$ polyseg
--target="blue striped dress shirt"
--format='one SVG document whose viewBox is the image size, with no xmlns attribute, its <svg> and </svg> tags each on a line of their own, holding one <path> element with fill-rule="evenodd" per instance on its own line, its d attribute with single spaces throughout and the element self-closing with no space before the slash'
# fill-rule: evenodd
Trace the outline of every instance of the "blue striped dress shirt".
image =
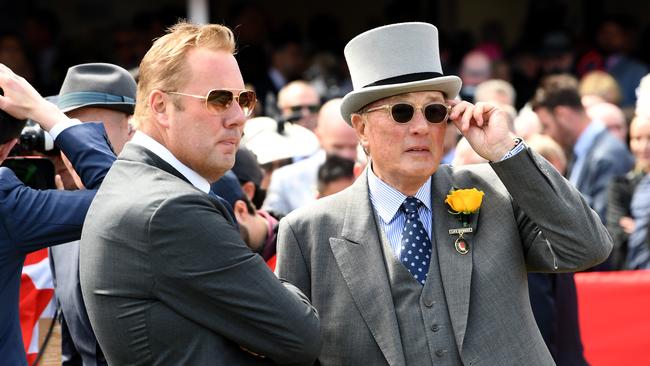
<svg viewBox="0 0 650 366">
<path fill-rule="evenodd" d="M 405 220 L 405 214 L 400 208 L 407 196 L 403 194 L 380 179 L 369 168 L 368 173 L 368 178 L 369 194 L 372 206 L 379 219 L 380 226 L 388 239 L 394 254 L 398 260 L 401 260 L 401 246 L 402 232 Z M 432 235 L 431 187 L 431 177 L 429 177 L 425 183 L 421 186 L 415 195 L 423 204 L 418 210 L 419 216 L 431 241 Z"/>
</svg>

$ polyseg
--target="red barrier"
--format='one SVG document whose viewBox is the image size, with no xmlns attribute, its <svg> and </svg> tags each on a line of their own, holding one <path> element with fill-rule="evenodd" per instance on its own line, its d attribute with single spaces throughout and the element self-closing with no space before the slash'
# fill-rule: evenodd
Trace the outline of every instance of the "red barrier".
<svg viewBox="0 0 650 366">
<path fill-rule="evenodd" d="M 650 365 L 650 271 L 641 271 L 600 272 L 580 273 L 575 275 L 578 300 L 580 326 L 585 358 L 593 366 Z"/>
</svg>

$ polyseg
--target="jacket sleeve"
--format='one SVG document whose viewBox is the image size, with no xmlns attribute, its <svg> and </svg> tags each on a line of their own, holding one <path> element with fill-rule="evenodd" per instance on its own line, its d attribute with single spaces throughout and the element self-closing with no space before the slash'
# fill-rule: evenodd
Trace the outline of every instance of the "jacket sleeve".
<svg viewBox="0 0 650 366">
<path fill-rule="evenodd" d="M 511 158 L 490 164 L 511 195 L 520 230 L 528 270 L 545 272 L 556 271 L 576 271 L 589 268 L 605 260 L 611 252 L 612 240 L 596 213 L 589 207 L 578 191 L 545 160 L 528 148 Z"/>
<path fill-rule="evenodd" d="M 76 171 L 87 189 L 94 189 L 98 188 L 116 158 L 107 139 L 103 125 L 101 123 L 87 122 L 67 128 L 60 133 L 55 142 L 58 147 L 63 151 L 73 165 Z"/>
<path fill-rule="evenodd" d="M 290 282 L 298 287 L 306 295 L 311 298 L 310 272 L 308 266 L 302 247 L 297 239 L 290 222 L 285 217 L 279 225 L 278 238 L 277 259 L 276 274 L 281 280 Z"/>
<path fill-rule="evenodd" d="M 283 285 L 266 265 L 260 256 L 251 252 L 233 227 L 206 198 L 199 195 L 186 195 L 172 198 L 162 203 L 151 218 L 148 231 L 150 236 L 152 265 L 156 284 L 153 290 L 159 299 L 182 315 L 221 335 L 248 350 L 266 357 L 278 364 L 313 364 L 320 351 L 320 323 L 316 312 L 307 299 L 298 289 L 290 285 Z"/>
<path fill-rule="evenodd" d="M 66 129 L 60 133 L 55 142 L 62 149 L 73 164 L 88 189 L 79 191 L 37 190 L 27 187 L 8 169 L 3 169 L 0 175 L 0 201 L 3 216 L 0 220 L 4 225 L 9 239 L 16 244 L 16 248 L 25 253 L 46 247 L 79 239 L 86 214 L 98 187 L 107 173 L 115 158 L 106 139 L 103 125 L 96 123 L 83 123 Z"/>
<path fill-rule="evenodd" d="M 8 238 L 20 252 L 26 253 L 46 247 L 79 239 L 84 219 L 89 206 L 96 192 L 95 190 L 70 191 L 52 190 L 36 190 L 26 186 L 9 169 L 0 168 L 0 202 L 2 214 L 0 218 Z"/>
<path fill-rule="evenodd" d="M 614 246 L 610 258 L 610 262 L 613 269 L 623 269 L 627 251 L 627 243 L 629 236 L 623 229 L 619 223 L 621 217 L 631 217 L 630 206 L 632 193 L 634 186 L 632 180 L 625 176 L 613 178 L 608 188 L 608 196 L 606 226 L 612 237 Z"/>
</svg>

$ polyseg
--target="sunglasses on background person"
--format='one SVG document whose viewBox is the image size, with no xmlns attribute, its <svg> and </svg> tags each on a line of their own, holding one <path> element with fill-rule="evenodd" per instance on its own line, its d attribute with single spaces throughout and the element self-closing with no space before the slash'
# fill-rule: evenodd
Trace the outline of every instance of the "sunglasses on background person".
<svg viewBox="0 0 650 366">
<path fill-rule="evenodd" d="M 186 96 L 205 100 L 207 110 L 212 114 L 217 114 L 221 113 L 229 108 L 233 100 L 236 100 L 246 117 L 250 116 L 256 104 L 256 95 L 254 91 L 243 89 L 213 89 L 208 92 L 206 96 L 167 91 L 166 93 L 176 95 Z"/>
<path fill-rule="evenodd" d="M 412 120 L 416 110 L 420 110 L 423 114 L 425 118 L 429 123 L 437 124 L 447 121 L 452 107 L 439 103 L 432 103 L 421 106 L 416 106 L 407 102 L 400 102 L 398 103 L 381 105 L 364 110 L 360 113 L 368 113 L 381 110 L 388 110 L 393 121 L 397 123 L 404 124 Z"/>
<path fill-rule="evenodd" d="M 307 108 L 310 113 L 314 114 L 318 112 L 320 108 L 320 105 L 298 105 L 294 106 L 288 107 L 292 113 L 296 113 L 300 112 L 304 109 Z"/>
</svg>

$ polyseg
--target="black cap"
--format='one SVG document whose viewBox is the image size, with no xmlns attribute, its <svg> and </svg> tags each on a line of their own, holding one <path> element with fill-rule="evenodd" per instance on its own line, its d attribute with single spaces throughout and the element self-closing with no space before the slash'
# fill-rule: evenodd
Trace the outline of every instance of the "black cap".
<svg viewBox="0 0 650 366">
<path fill-rule="evenodd" d="M 232 170 L 233 172 L 241 182 L 252 182 L 259 187 L 263 178 L 263 172 L 257 160 L 256 155 L 245 147 L 240 147 L 236 154 L 236 160 Z"/>
<path fill-rule="evenodd" d="M 225 175 L 215 182 L 211 184 L 211 190 L 217 195 L 227 201 L 230 206 L 234 208 L 234 204 L 244 196 L 244 194 L 237 178 L 232 171 L 227 171 Z"/>
</svg>

